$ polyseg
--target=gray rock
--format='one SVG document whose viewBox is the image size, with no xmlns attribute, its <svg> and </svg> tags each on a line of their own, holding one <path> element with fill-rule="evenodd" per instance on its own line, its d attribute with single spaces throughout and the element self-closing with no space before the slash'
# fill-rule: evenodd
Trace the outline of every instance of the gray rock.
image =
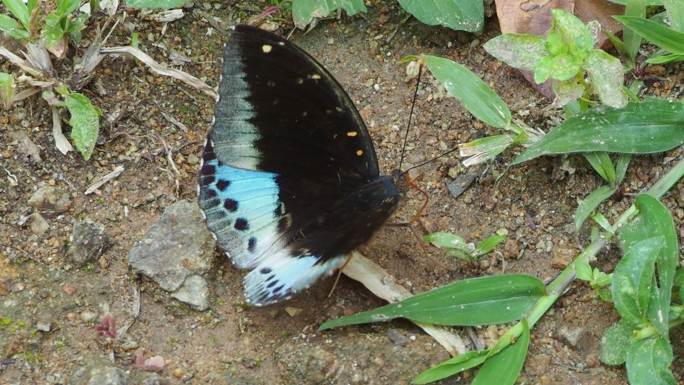
<svg viewBox="0 0 684 385">
<path fill-rule="evenodd" d="M 28 202 L 33 207 L 38 210 L 45 211 L 57 214 L 67 211 L 71 205 L 71 198 L 68 192 L 52 186 L 44 186 L 33 193 Z"/>
<path fill-rule="evenodd" d="M 390 340 L 394 344 L 398 346 L 402 346 L 407 344 L 410 341 L 408 337 L 405 336 L 402 332 L 397 329 L 388 329 L 387 335 Z"/>
<path fill-rule="evenodd" d="M 451 182 L 447 184 L 447 188 L 450 193 L 452 197 L 457 198 L 470 187 L 476 178 L 477 174 L 472 172 L 469 172 L 465 174 L 459 175 Z"/>
<path fill-rule="evenodd" d="M 205 279 L 196 275 L 192 275 L 187 278 L 182 286 L 171 295 L 180 301 L 188 304 L 196 310 L 203 311 L 209 308 L 208 296 L 209 297 L 208 285 Z"/>
<path fill-rule="evenodd" d="M 87 220 L 75 222 L 70 239 L 70 244 L 67 253 L 72 262 L 79 266 L 100 256 L 102 252 L 106 249 L 109 244 L 109 240 L 105 231 L 105 227 L 101 224 Z"/>
<path fill-rule="evenodd" d="M 29 216 L 29 227 L 34 234 L 40 236 L 46 233 L 49 229 L 49 224 L 41 214 L 36 212 Z"/>
<path fill-rule="evenodd" d="M 106 365 L 104 362 L 100 362 L 87 366 L 79 368 L 72 376 L 69 383 L 71 385 L 124 385 L 128 384 L 128 376 L 126 372 L 121 369 L 111 366 Z"/>
<path fill-rule="evenodd" d="M 161 377 L 156 373 L 152 373 L 149 375 L 143 380 L 142 385 L 161 385 Z"/>
<path fill-rule="evenodd" d="M 129 264 L 136 272 L 146 275 L 159 284 L 162 289 L 169 291 L 174 291 L 181 287 L 188 276 L 201 274 L 206 272 L 210 269 L 215 245 L 215 241 L 205 225 L 198 204 L 186 201 L 180 201 L 168 207 L 156 223 L 151 226 L 142 240 L 136 243 L 129 253 L 128 260 Z"/>
</svg>

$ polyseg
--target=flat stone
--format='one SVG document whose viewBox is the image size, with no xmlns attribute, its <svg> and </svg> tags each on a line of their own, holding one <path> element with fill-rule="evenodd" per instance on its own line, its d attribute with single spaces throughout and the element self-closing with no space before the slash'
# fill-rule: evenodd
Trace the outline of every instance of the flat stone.
<svg viewBox="0 0 684 385">
<path fill-rule="evenodd" d="M 36 212 L 29 216 L 29 227 L 31 232 L 39 236 L 44 235 L 49 229 L 49 224 L 41 214 Z"/>
<path fill-rule="evenodd" d="M 73 263 L 80 266 L 89 261 L 98 258 L 109 244 L 109 240 L 103 225 L 89 220 L 84 220 L 75 222 L 73 229 L 67 254 Z"/>
<path fill-rule="evenodd" d="M 135 271 L 152 279 L 163 289 L 167 291 L 175 291 L 180 288 L 189 276 L 202 274 L 208 271 L 211 267 L 215 245 L 215 241 L 205 224 L 197 203 L 186 201 L 180 201 L 168 207 L 156 223 L 149 228 L 143 239 L 137 242 L 130 251 L 128 257 L 129 264 Z"/>
<path fill-rule="evenodd" d="M 172 296 L 182 302 L 186 303 L 196 310 L 203 311 L 209 308 L 209 303 L 208 299 L 209 295 L 208 285 L 205 279 L 200 276 L 193 275 L 188 277 L 180 288 L 172 294 Z"/>
<path fill-rule="evenodd" d="M 72 376 L 69 383 L 71 385 L 128 385 L 128 376 L 126 372 L 116 367 L 106 365 L 104 361 L 77 369 Z"/>
<path fill-rule="evenodd" d="M 31 206 L 38 210 L 51 212 L 57 214 L 67 211 L 71 205 L 71 198 L 68 192 L 65 191 L 53 186 L 44 186 L 33 193 L 28 202 L 30 206 Z"/>
</svg>

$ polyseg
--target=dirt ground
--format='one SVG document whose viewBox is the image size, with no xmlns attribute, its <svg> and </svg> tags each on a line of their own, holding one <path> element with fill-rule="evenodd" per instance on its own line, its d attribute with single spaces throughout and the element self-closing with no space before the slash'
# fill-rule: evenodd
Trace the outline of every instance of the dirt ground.
<svg viewBox="0 0 684 385">
<path fill-rule="evenodd" d="M 325 280 L 286 303 L 257 309 L 242 306 L 242 271 L 235 270 L 217 249 L 210 281 L 211 307 L 200 313 L 175 300 L 150 281 L 135 276 L 128 268 L 127 253 L 168 206 L 181 199 L 193 200 L 201 147 L 212 118 L 213 100 L 173 80 L 154 75 L 134 60 L 107 58 L 84 91 L 104 113 L 99 141 L 92 159 L 86 162 L 75 152 L 63 157 L 53 144 L 49 111 L 41 99 L 33 97 L 0 114 L 0 384 L 75 384 L 77 369 L 104 362 L 128 372 L 128 383 L 215 384 L 408 384 L 413 375 L 448 356 L 442 348 L 407 321 L 320 332 L 315 329 L 326 320 L 383 304 L 363 287 L 343 277 L 332 297 L 326 298 L 332 280 Z M 415 176 L 430 198 L 427 213 L 414 228 L 386 226 L 361 251 L 389 271 L 403 286 L 418 292 L 464 277 L 519 271 L 547 280 L 553 278 L 587 242 L 587 231 L 575 233 L 572 219 L 577 202 L 601 182 L 582 158 L 543 158 L 506 170 L 509 152 L 479 171 L 477 181 L 456 200 L 445 185 L 467 171 L 456 156 L 444 157 L 420 169 Z M 489 19 L 484 34 L 476 35 L 421 25 L 389 2 L 373 6 L 365 16 L 323 21 L 307 35 L 295 30 L 291 38 L 328 68 L 347 90 L 368 125 L 384 173 L 398 166 L 401 143 L 415 82 L 406 80 L 405 64 L 398 63 L 404 55 L 428 53 L 444 56 L 468 66 L 494 88 L 509 105 L 515 117 L 544 130 L 558 121 L 558 113 L 516 72 L 486 54 L 480 45 L 499 33 L 496 19 Z M 519 384 L 627 385 L 624 369 L 602 366 L 598 360 L 598 344 L 603 330 L 618 318 L 611 306 L 598 300 L 590 288 L 576 282 L 534 329 L 531 347 Z M 186 11 L 186 16 L 165 26 L 134 12 L 118 25 L 108 45 L 127 45 L 132 29 L 140 33 L 140 48 L 163 63 L 178 52 L 191 60 L 178 68 L 217 85 L 221 48 L 227 36 L 209 25 L 207 17 L 217 17 L 225 27 L 257 14 L 266 5 L 257 2 L 203 1 Z M 496 132 L 474 119 L 453 99 L 447 98 L 429 75 L 420 84 L 413 125 L 408 138 L 407 165 L 419 163 L 467 141 Z M 509 241 L 476 263 L 446 258 L 440 251 L 421 245 L 416 235 L 439 230 L 455 232 L 473 241 L 504 230 Z M 607 201 L 603 211 L 613 218 L 629 205 L 634 194 L 651 185 L 682 152 L 635 158 L 623 185 L 621 197 Z M 88 218 L 104 225 L 112 244 L 97 260 L 78 268 L 64 255 L 75 220 Z M 29 197 L 41 186 L 54 186 L 68 192 L 71 207 L 61 213 L 42 212 L 49 226 L 43 234 L 32 225 Z M 114 341 L 95 331 L 99 316 L 107 312 L 120 315 L 135 302 L 135 288 L 140 287 L 140 314 L 122 339 Z M 650 93 L 667 96 L 681 92 L 682 66 L 673 65 L 645 75 Z M 135 350 L 142 348 L 147 356 L 161 355 L 167 363 L 157 377 L 133 366 Z M 677 187 L 665 198 L 682 233 L 684 188 Z M 410 219 L 422 202 L 418 193 L 410 192 L 391 223 Z M 83 192 L 96 179 L 118 166 L 125 172 L 92 195 Z M 679 358 L 673 366 L 680 383 L 684 382 L 683 335 L 673 340 Z M 609 270 L 616 264 L 615 247 L 601 254 L 597 265 Z M 475 328 L 473 334 L 486 341 L 500 331 L 496 328 Z M 287 34 L 292 29 L 288 21 L 276 18 L 278 33 Z M 442 383 L 467 384 L 472 375 L 468 373 Z M 38 161 L 24 137 L 36 144 L 42 160 Z M 82 54 L 93 34 L 88 34 L 74 55 Z M 171 123 L 163 113 L 185 124 L 187 131 Z M 179 171 L 175 173 L 167 158 L 166 145 Z M 72 64 L 68 59 L 60 67 L 66 74 Z M 456 330 L 468 341 L 466 330 Z M 0 70 L 10 71 L 5 62 Z"/>
</svg>

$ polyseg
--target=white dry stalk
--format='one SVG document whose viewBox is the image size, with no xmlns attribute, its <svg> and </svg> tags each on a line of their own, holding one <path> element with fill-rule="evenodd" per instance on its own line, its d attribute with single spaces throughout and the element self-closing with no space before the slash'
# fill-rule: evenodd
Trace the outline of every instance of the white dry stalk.
<svg viewBox="0 0 684 385">
<path fill-rule="evenodd" d="M 60 152 L 65 156 L 69 151 L 73 151 L 73 148 L 71 144 L 64 135 L 62 131 L 61 122 L 61 118 L 58 110 L 56 106 L 52 105 L 49 107 L 51 108 L 53 125 L 53 137 L 55 141 L 55 145 Z"/>
<path fill-rule="evenodd" d="M 175 69 L 169 68 L 157 62 L 148 55 L 139 49 L 131 46 L 119 46 L 115 47 L 100 48 L 100 53 L 111 54 L 126 54 L 134 57 L 142 62 L 150 68 L 154 72 L 160 75 L 171 77 L 181 81 L 194 88 L 198 89 L 216 100 L 218 96 L 217 92 L 211 87 L 201 80 L 185 72 Z"/>
<path fill-rule="evenodd" d="M 124 166 L 117 166 L 113 171 L 103 176 L 90 185 L 85 191 L 84 194 L 87 195 L 91 194 L 101 187 L 101 186 L 110 181 L 118 177 L 124 170 Z"/>
<path fill-rule="evenodd" d="M 18 56 L 13 53 L 3 46 L 0 46 L 0 55 L 8 60 L 13 64 L 19 67 L 26 72 L 34 76 L 39 77 L 43 75 L 41 71 L 33 67 L 30 63 Z"/>
<path fill-rule="evenodd" d="M 345 267 L 342 272 L 349 277 L 360 282 L 375 295 L 392 303 L 398 302 L 413 295 L 405 288 L 398 284 L 392 276 L 378 265 L 366 258 L 358 252 L 353 252 L 352 257 Z M 452 355 L 462 354 L 467 351 L 464 343 L 459 336 L 442 327 L 424 323 L 416 322 L 416 325 L 420 327 L 433 338 Z"/>
<path fill-rule="evenodd" d="M 171 10 L 167 10 L 155 13 L 149 16 L 148 18 L 161 23 L 166 23 L 174 21 L 183 18 L 185 15 L 182 9 L 173 9 Z"/>
</svg>

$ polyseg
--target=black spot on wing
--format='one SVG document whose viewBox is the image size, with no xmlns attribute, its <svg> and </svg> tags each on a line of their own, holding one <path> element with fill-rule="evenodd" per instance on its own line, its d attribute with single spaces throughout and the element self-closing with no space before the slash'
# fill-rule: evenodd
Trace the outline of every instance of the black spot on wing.
<svg viewBox="0 0 684 385">
<path fill-rule="evenodd" d="M 234 226 L 236 230 L 245 231 L 249 229 L 249 225 L 248 221 L 244 218 L 239 218 L 235 221 L 235 225 Z"/>
</svg>

